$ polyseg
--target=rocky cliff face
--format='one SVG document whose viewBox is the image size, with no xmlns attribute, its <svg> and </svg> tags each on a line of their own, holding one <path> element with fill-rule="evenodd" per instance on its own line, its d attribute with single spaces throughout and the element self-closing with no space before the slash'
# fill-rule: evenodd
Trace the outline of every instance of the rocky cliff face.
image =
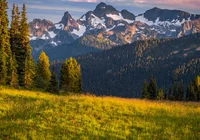
<svg viewBox="0 0 200 140">
<path fill-rule="evenodd" d="M 49 30 L 54 27 L 54 25 L 51 21 L 43 19 L 44 20 L 38 19 L 34 19 L 33 21 L 29 23 L 30 27 L 30 36 L 41 37 L 45 34 L 45 32 Z"/>
<path fill-rule="evenodd" d="M 63 18 L 62 16 L 62 20 L 58 23 L 60 24 L 56 24 L 57 25 L 61 24 L 59 25 L 62 26 L 62 24 L 64 28 L 63 29 L 70 32 L 74 30 L 72 29 L 77 29 L 78 31 L 79 27 L 79 26 L 76 20 L 73 18 L 72 17 L 69 13 L 68 10 L 66 13 L 65 11 Z"/>
<path fill-rule="evenodd" d="M 185 22 L 182 26 L 182 32 L 180 32 L 184 35 L 188 35 L 190 34 L 199 33 L 200 31 L 200 19 L 195 19 L 197 20 L 189 21 Z"/>
</svg>

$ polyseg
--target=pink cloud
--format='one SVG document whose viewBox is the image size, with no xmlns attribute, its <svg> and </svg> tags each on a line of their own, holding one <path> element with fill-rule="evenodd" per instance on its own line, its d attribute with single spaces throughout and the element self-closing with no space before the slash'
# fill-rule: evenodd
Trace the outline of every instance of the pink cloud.
<svg viewBox="0 0 200 140">
<path fill-rule="evenodd" d="M 148 5 L 152 5 L 156 4 L 159 5 L 170 6 L 170 8 L 174 6 L 189 8 L 196 8 L 194 9 L 200 8 L 200 1 L 198 0 L 134 0 L 135 5 L 136 4 L 138 4 L 143 5 L 141 4 Z"/>
<path fill-rule="evenodd" d="M 108 3 L 122 2 L 126 2 L 131 3 L 129 2 L 133 3 L 133 1 L 131 0 L 63 0 L 61 1 L 65 1 L 78 2 L 87 2 L 91 3 L 104 2 L 108 2 L 106 3 L 110 2 Z"/>
<path fill-rule="evenodd" d="M 79 2 L 83 2 L 94 3 L 98 1 L 96 0 L 64 0 L 62 1 L 66 1 Z"/>
</svg>

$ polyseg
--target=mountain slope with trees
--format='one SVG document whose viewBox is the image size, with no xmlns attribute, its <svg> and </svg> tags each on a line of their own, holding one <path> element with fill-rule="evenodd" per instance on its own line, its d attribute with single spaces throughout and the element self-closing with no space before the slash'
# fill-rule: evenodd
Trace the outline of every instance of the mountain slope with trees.
<svg viewBox="0 0 200 140">
<path fill-rule="evenodd" d="M 199 56 L 200 52 L 200 34 L 195 34 L 176 39 L 156 39 L 143 41 L 139 41 L 129 44 L 98 53 L 92 53 L 78 57 L 77 61 L 81 64 L 83 79 L 83 89 L 96 94 L 97 95 L 109 95 L 127 97 L 141 97 L 141 92 L 142 86 L 145 79 L 148 80 L 152 74 L 157 79 L 158 87 L 166 89 L 166 90 L 173 86 L 174 81 L 174 77 L 177 76 L 178 81 L 182 80 L 185 88 L 194 77 L 200 73 L 200 60 Z"/>
</svg>

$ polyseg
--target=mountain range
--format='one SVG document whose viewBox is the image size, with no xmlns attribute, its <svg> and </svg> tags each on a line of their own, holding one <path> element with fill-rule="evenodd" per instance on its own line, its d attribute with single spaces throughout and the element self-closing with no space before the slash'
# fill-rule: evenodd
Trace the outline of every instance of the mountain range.
<svg viewBox="0 0 200 140">
<path fill-rule="evenodd" d="M 33 19 L 33 21 L 29 23 L 30 27 L 30 42 L 33 49 L 33 55 L 35 59 L 41 50 L 46 51 L 49 56 L 51 61 L 59 59 L 63 60 L 67 57 L 80 55 L 81 54 L 85 54 L 89 52 L 95 52 L 110 49 L 116 46 L 127 44 L 140 40 L 152 39 L 169 38 L 179 38 L 188 35 L 198 33 L 200 32 L 200 15 L 190 13 L 178 10 L 171 10 L 155 8 L 148 10 L 142 14 L 136 15 L 126 10 L 119 11 L 112 6 L 101 2 L 96 7 L 93 11 L 89 11 L 82 16 L 77 20 L 72 17 L 68 11 L 64 13 L 63 17 L 58 23 L 54 23 L 48 20 L 44 19 Z"/>
</svg>

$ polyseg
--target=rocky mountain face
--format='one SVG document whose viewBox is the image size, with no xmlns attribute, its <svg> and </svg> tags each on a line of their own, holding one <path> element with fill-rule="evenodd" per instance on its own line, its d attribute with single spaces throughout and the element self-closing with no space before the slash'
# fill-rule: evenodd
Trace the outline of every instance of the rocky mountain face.
<svg viewBox="0 0 200 140">
<path fill-rule="evenodd" d="M 79 43 L 84 46 L 93 47 L 103 50 L 113 48 L 111 47 L 130 43 L 139 40 L 143 40 L 155 38 L 178 38 L 183 36 L 200 32 L 200 15 L 196 15 L 186 12 L 178 10 L 171 10 L 155 8 L 149 10 L 142 14 L 136 15 L 126 10 L 119 11 L 112 6 L 106 4 L 102 2 L 96 6 L 96 7 L 93 11 L 89 11 L 82 16 L 77 21 L 72 17 L 69 12 L 65 12 L 60 22 L 54 24 L 51 22 L 46 20 L 34 19 L 30 24 L 30 39 L 33 45 L 34 43 L 33 50 L 35 51 L 39 51 L 44 48 L 52 48 L 56 47 L 60 45 L 73 43 L 75 41 Z"/>
<path fill-rule="evenodd" d="M 38 19 L 34 19 L 33 21 L 29 23 L 30 29 L 30 36 L 33 37 L 39 37 L 43 39 L 43 38 L 45 39 L 43 36 L 45 33 L 53 27 L 54 27 L 54 25 L 51 21 L 43 19 L 44 20 Z"/>
</svg>

